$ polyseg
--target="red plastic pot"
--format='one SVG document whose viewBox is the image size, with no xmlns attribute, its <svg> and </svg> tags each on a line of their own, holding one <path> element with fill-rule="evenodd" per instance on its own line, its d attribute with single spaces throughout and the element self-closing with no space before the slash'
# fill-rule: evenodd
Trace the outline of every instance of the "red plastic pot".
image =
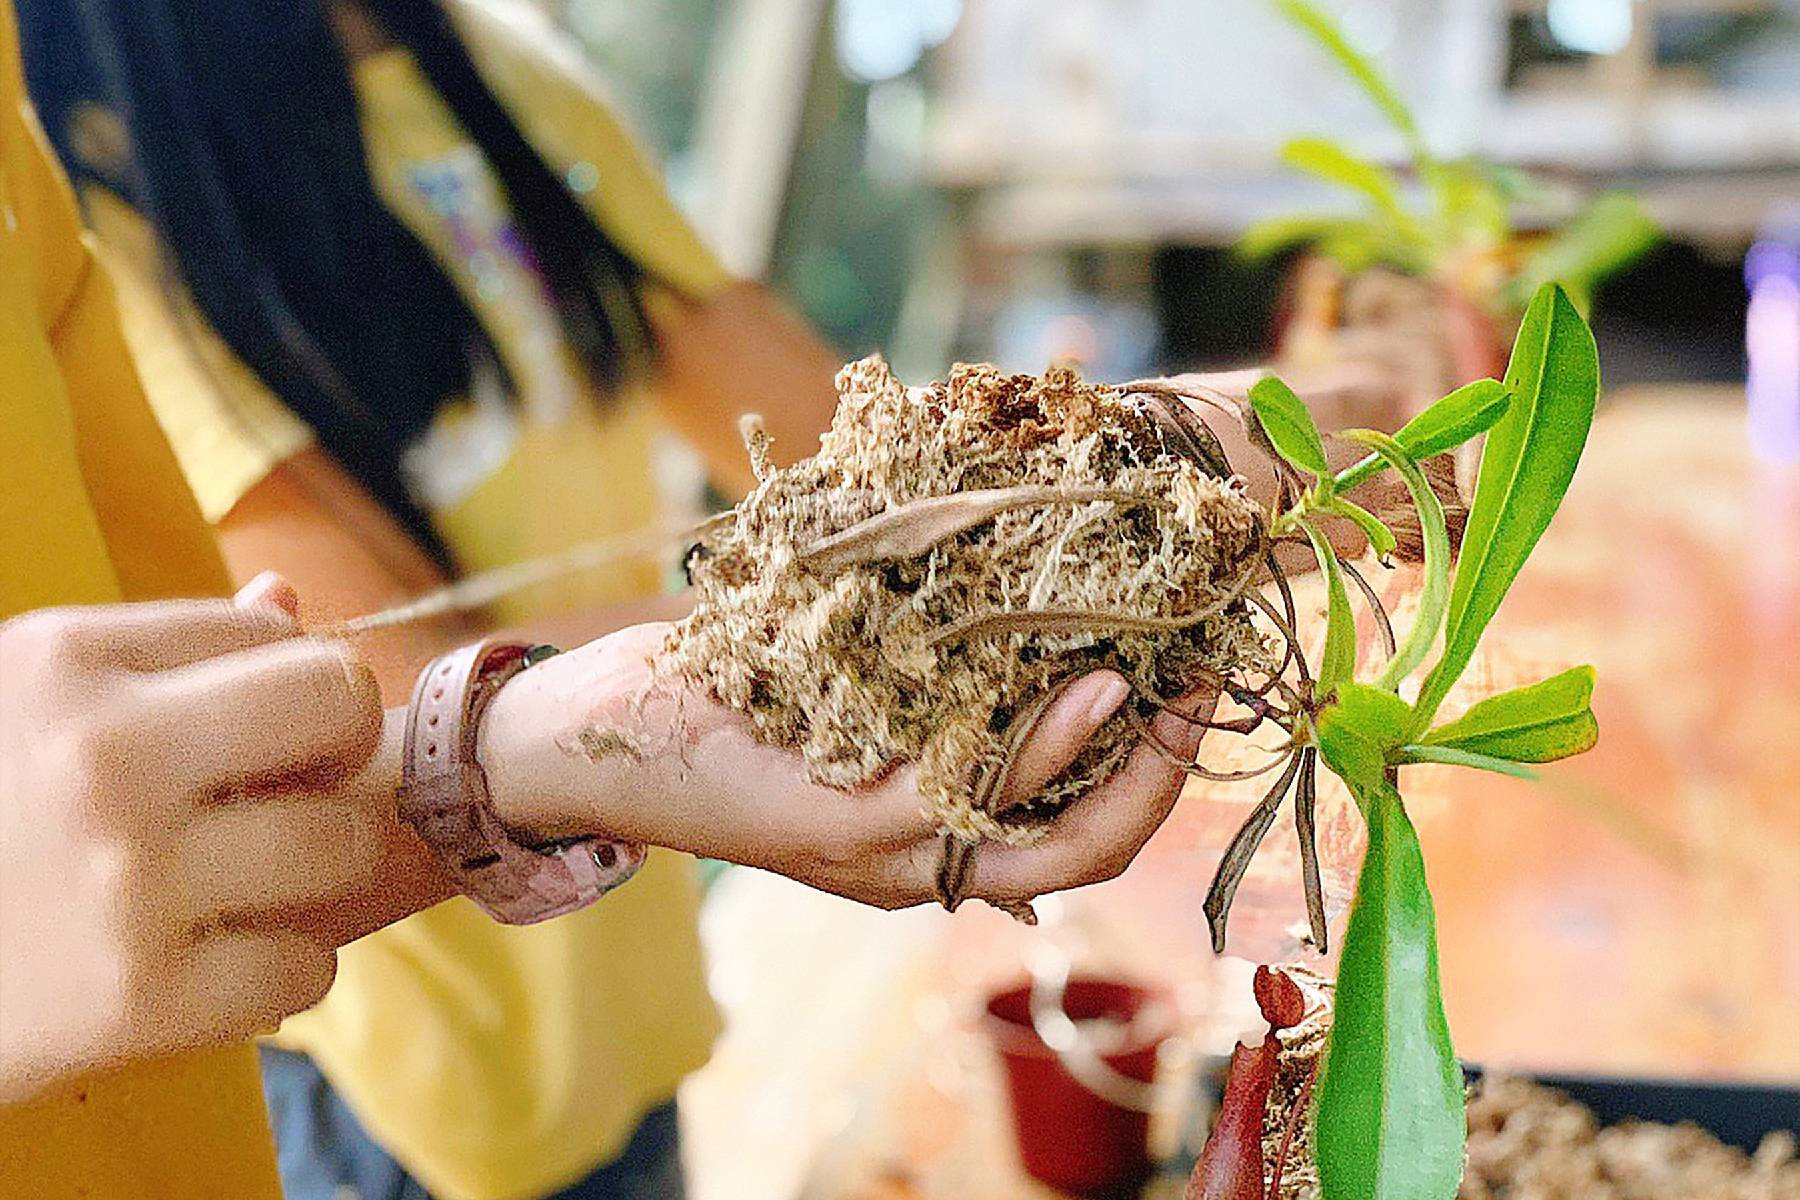
<svg viewBox="0 0 1800 1200">
<path fill-rule="evenodd" d="M 991 996 L 986 1006 L 985 1028 L 998 1050 L 1004 1069 L 1022 1167 L 1034 1178 L 1059 1191 L 1082 1197 L 1132 1196 L 1149 1174 L 1148 1115 L 1110 1102 L 1071 1075 L 1056 1052 L 1037 1034 L 1031 1019 L 1031 985 L 1025 984 Z M 1171 1009 L 1162 996 L 1145 988 L 1115 980 L 1077 976 L 1069 980 L 1064 993 L 1063 1010 L 1075 1022 L 1110 1020 L 1127 1026 L 1126 1040 L 1101 1056 L 1105 1064 L 1125 1077 L 1147 1084 L 1154 1079 L 1159 1047 L 1173 1032 Z"/>
</svg>

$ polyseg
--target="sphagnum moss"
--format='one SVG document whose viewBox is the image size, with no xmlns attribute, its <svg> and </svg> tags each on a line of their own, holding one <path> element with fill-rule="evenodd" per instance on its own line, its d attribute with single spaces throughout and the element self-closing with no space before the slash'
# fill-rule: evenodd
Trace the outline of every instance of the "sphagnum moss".
<svg viewBox="0 0 1800 1200">
<path fill-rule="evenodd" d="M 845 789 L 867 784 L 901 762 L 918 764 L 920 789 L 933 819 L 965 841 L 1029 842 L 1043 836 L 1050 817 L 1116 770 L 1162 699 L 1275 663 L 1243 601 L 1267 552 L 1266 513 L 1136 398 L 1054 367 L 1042 377 L 1006 375 L 989 366 L 957 366 L 947 381 L 909 389 L 876 357 L 850 364 L 838 375 L 839 410 L 816 455 L 786 468 L 762 470 L 760 484 L 728 520 L 713 524 L 690 561 L 697 606 L 670 636 L 671 664 L 751 719 L 760 738 L 801 751 L 816 781 Z M 1035 796 L 1000 810 L 994 801 L 1012 749 L 1037 704 L 1067 680 L 1104 666 L 1129 678 L 1136 693 L 1065 772 Z"/>
</svg>

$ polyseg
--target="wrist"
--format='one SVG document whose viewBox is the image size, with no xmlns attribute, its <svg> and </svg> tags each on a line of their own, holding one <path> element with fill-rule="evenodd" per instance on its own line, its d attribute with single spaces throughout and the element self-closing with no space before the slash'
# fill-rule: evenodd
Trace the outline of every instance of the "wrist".
<svg viewBox="0 0 1800 1200">
<path fill-rule="evenodd" d="M 655 804 L 661 783 L 654 765 L 629 752 L 595 757 L 583 749 L 582 732 L 597 725 L 637 725 L 642 719 L 631 709 L 633 674 L 639 687 L 649 678 L 641 657 L 609 653 L 611 637 L 543 662 L 511 679 L 490 702 L 476 733 L 476 757 L 486 774 L 492 804 L 503 822 L 527 841 L 602 835 L 648 841 L 644 812 Z"/>
</svg>

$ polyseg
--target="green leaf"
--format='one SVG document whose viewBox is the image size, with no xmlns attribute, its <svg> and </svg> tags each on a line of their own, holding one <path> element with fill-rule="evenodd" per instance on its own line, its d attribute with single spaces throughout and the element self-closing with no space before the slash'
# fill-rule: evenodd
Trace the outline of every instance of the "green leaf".
<svg viewBox="0 0 1800 1200">
<path fill-rule="evenodd" d="M 1387 750 L 1339 705 L 1330 705 L 1320 713 L 1316 727 L 1316 736 L 1321 757 L 1329 768 L 1347 782 L 1379 783 L 1387 766 Z M 1368 690 L 1398 700 L 1393 694 L 1355 684 L 1343 684 L 1339 690 L 1340 701 L 1351 688 Z M 1360 805 L 1362 796 L 1352 790 Z"/>
<path fill-rule="evenodd" d="M 1596 673 L 1591 666 L 1580 666 L 1534 684 L 1504 692 L 1480 701 L 1456 720 L 1431 730 L 1421 740 L 1424 745 L 1449 747 L 1516 762 L 1539 763 L 1554 761 L 1587 751 L 1598 741 L 1598 724 L 1589 706 Z"/>
<path fill-rule="evenodd" d="M 1337 980 L 1334 1020 L 1318 1090 L 1315 1148 L 1324 1200 L 1448 1200 L 1456 1195 L 1464 1164 L 1464 1081 L 1451 1041 L 1440 992 L 1434 913 L 1417 836 L 1392 785 L 1378 778 L 1373 784 L 1352 783 L 1369 821 L 1369 841 L 1348 923 Z"/>
<path fill-rule="evenodd" d="M 1352 681 L 1339 685 L 1334 703 L 1322 710 L 1317 727 L 1317 739 L 1328 766 L 1347 781 L 1354 779 L 1369 785 L 1381 782 L 1390 752 L 1405 740 L 1412 713 L 1409 706 L 1391 691 Z"/>
<path fill-rule="evenodd" d="M 1277 0 L 1278 8 L 1342 66 L 1401 134 L 1415 160 L 1422 164 L 1432 160 L 1413 115 L 1392 86 L 1371 61 L 1351 46 L 1334 21 L 1309 0 Z"/>
<path fill-rule="evenodd" d="M 1512 397 L 1505 384 L 1493 379 L 1481 379 L 1461 386 L 1426 408 L 1393 435 L 1395 442 L 1412 458 L 1420 460 L 1450 451 L 1488 430 L 1505 414 Z M 1379 455 L 1371 454 L 1337 475 L 1333 490 L 1347 491 L 1382 471 L 1387 464 Z"/>
<path fill-rule="evenodd" d="M 1554 281 L 1578 294 L 1590 293 L 1595 285 L 1642 255 L 1660 240 L 1662 232 L 1631 193 L 1613 192 L 1600 196 L 1554 234 L 1528 258 L 1507 297 L 1514 304 L 1522 303 L 1536 287 Z"/>
<path fill-rule="evenodd" d="M 1421 174 L 1433 197 L 1441 226 L 1439 236 L 1445 248 L 1497 246 L 1509 240 L 1513 233 L 1509 217 L 1509 206 L 1503 189 L 1487 163 L 1475 158 L 1463 158 L 1458 160 L 1420 165 Z"/>
<path fill-rule="evenodd" d="M 1266 219 L 1251 225 L 1235 245 L 1237 253 L 1249 259 L 1262 259 L 1295 245 L 1319 242 L 1333 236 L 1367 237 L 1370 233 L 1365 220 L 1319 215 L 1289 215 Z"/>
<path fill-rule="evenodd" d="M 1270 441 L 1288 462 L 1323 479 L 1329 476 L 1329 468 L 1320 434 L 1306 405 L 1292 389 L 1277 377 L 1271 375 L 1260 379 L 1249 391 L 1250 402 Z"/>
<path fill-rule="evenodd" d="M 1281 157 L 1289 165 L 1304 172 L 1363 194 L 1392 219 L 1403 223 L 1412 220 L 1401 205 L 1400 185 L 1393 173 L 1383 166 L 1353 154 L 1328 139 L 1312 137 L 1290 139 L 1282 148 Z"/>
<path fill-rule="evenodd" d="M 1370 447 L 1401 474 L 1419 518 L 1423 544 L 1423 577 L 1417 611 L 1407 636 L 1376 681 L 1376 686 L 1392 691 L 1423 662 L 1438 638 L 1448 603 L 1450 556 L 1449 540 L 1442 505 L 1416 462 L 1391 437 L 1373 430 L 1354 430 L 1345 432 L 1345 438 Z"/>
<path fill-rule="evenodd" d="M 1353 678 L 1357 656 L 1355 623 L 1340 564 L 1327 538 L 1310 520 L 1302 524 L 1312 544 L 1327 586 L 1327 631 L 1318 672 L 1318 694 L 1329 697 L 1338 685 Z"/>
<path fill-rule="evenodd" d="M 1397 748 L 1390 756 L 1392 765 L 1405 765 L 1431 763 L 1469 767 L 1528 780 L 1535 780 L 1538 775 L 1528 767 L 1506 759 L 1451 747 L 1409 744 Z"/>
<path fill-rule="evenodd" d="M 1599 387 L 1598 358 L 1593 336 L 1565 293 L 1555 285 L 1545 285 L 1532 300 L 1516 338 L 1506 380 L 1513 401 L 1488 434 L 1449 605 L 1443 656 L 1426 681 L 1416 706 L 1416 729 L 1425 729 L 1444 698 L 1470 660 L 1478 640 L 1560 504 L 1575 471 L 1591 425 Z"/>
<path fill-rule="evenodd" d="M 1368 539 L 1378 558 L 1385 561 L 1397 547 L 1397 539 L 1385 523 L 1360 506 L 1333 495 L 1324 506 L 1325 510 L 1349 520 L 1358 525 Z"/>
</svg>

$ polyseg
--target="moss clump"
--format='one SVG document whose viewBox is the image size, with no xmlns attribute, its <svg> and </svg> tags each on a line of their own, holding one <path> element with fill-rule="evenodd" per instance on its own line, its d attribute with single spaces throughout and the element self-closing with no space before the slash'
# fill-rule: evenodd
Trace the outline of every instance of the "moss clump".
<svg viewBox="0 0 1800 1200">
<path fill-rule="evenodd" d="M 817 455 L 787 468 L 761 471 L 760 487 L 710 529 L 690 561 L 697 607 L 670 637 L 673 665 L 752 720 L 761 739 L 801 750 L 816 781 L 841 788 L 869 783 L 900 762 L 918 763 L 921 792 L 943 828 L 969 839 L 1032 840 L 1062 807 L 1106 778 L 1122 761 L 1160 697 L 1173 698 L 1209 680 L 1272 665 L 1242 599 L 1266 549 L 1265 518 L 1233 481 L 1215 477 L 1164 442 L 1164 427 L 1127 395 L 1054 368 L 1042 377 L 1003 374 L 989 366 L 957 366 L 947 381 L 909 390 L 875 357 L 840 371 L 838 411 Z M 1138 692 L 1065 773 L 1028 801 L 996 812 L 983 788 L 1006 769 L 1009 725 L 1062 682 L 1103 665 L 1122 671 Z"/>
</svg>

